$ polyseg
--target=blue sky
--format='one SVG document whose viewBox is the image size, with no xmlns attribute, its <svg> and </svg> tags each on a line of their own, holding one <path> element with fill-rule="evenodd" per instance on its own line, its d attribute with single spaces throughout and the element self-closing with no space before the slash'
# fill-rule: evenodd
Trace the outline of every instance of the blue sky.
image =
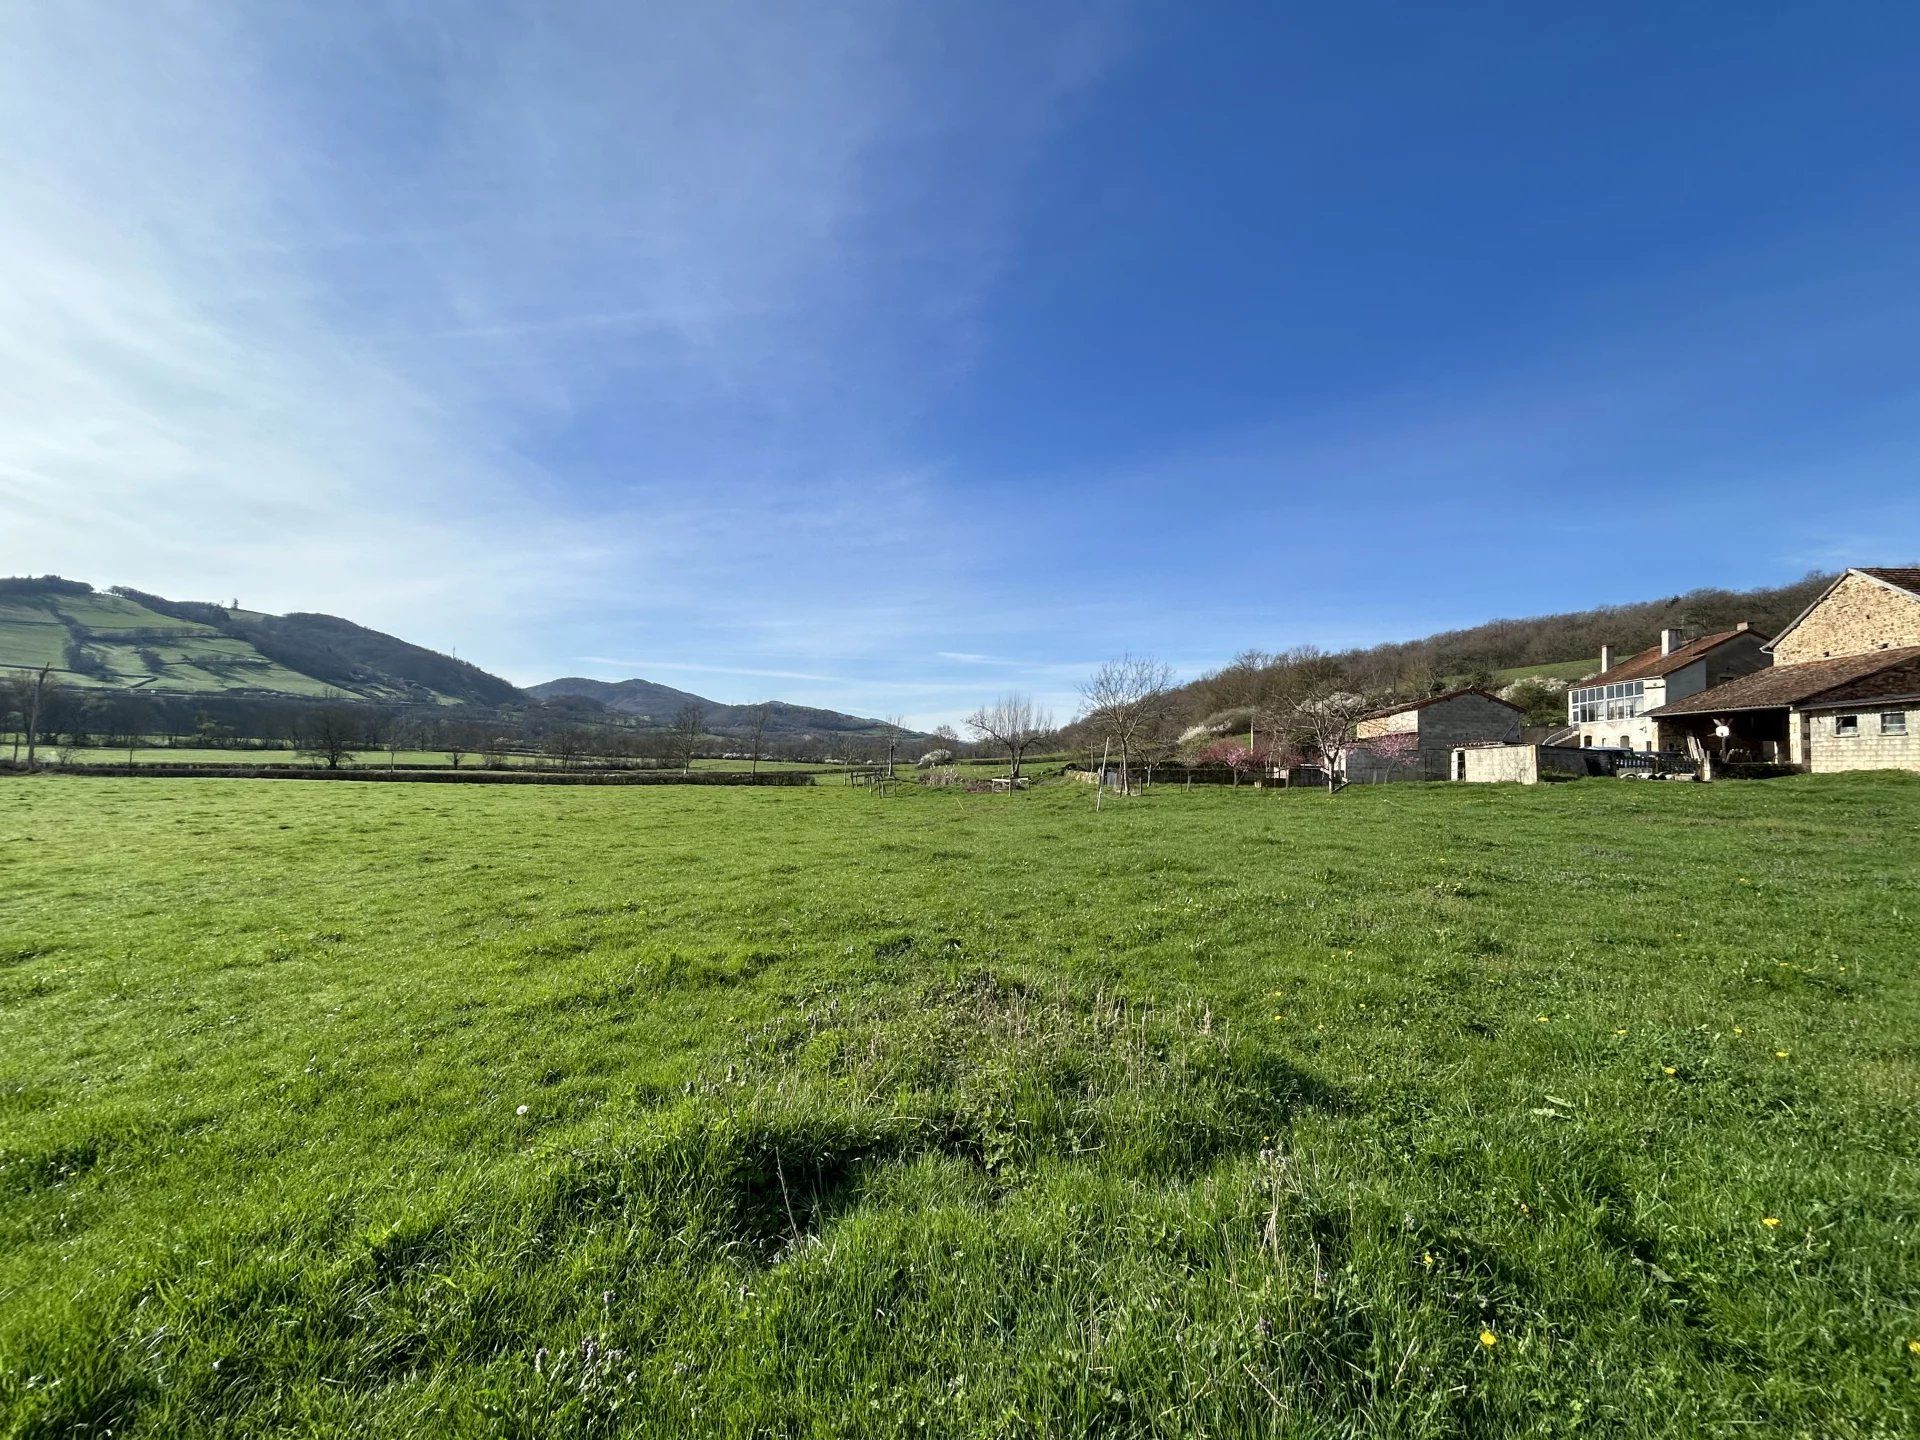
<svg viewBox="0 0 1920 1440">
<path fill-rule="evenodd" d="M 1064 713 L 1090 664 L 1127 649 L 1196 673 L 1249 646 L 1363 643 L 1517 615 L 1920 557 L 1920 177 L 1919 10 L 1899 5 L 1188 5 L 84 4 L 0 7 L 0 564 L 272 609 L 329 610 L 468 657 L 515 680 L 637 674 L 734 702 L 769 695 L 935 724 L 1008 687 L 1033 691 Z"/>
</svg>

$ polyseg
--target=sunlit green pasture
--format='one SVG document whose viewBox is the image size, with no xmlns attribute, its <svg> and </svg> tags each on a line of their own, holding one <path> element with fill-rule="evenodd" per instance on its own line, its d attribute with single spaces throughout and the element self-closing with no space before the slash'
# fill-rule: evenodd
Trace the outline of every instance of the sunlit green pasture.
<svg viewBox="0 0 1920 1440">
<path fill-rule="evenodd" d="M 143 745 L 132 748 L 131 762 L 137 765 L 172 764 L 247 766 L 315 765 L 325 763 L 291 748 L 273 748 Z M 342 764 L 362 768 L 378 769 L 390 764 L 447 766 L 453 762 L 446 750 L 401 749 L 394 752 L 372 746 L 358 748 Z M 70 763 L 126 767 L 131 757 L 128 748 L 98 745 L 63 748 L 49 743 L 41 748 L 42 759 L 60 758 Z M 751 768 L 750 760 L 712 758 L 695 759 L 692 768 L 699 770 L 745 771 Z M 515 754 L 504 757 L 503 763 L 511 767 L 551 768 L 558 763 L 551 755 Z M 762 760 L 759 769 L 765 772 L 819 769 L 817 765 L 805 762 Z M 478 767 L 482 757 L 472 749 L 461 752 L 461 765 L 466 768 Z M 0 754 L 11 754 L 13 736 L 0 734 Z M 603 763 L 590 756 L 576 762 L 587 769 Z"/>
<path fill-rule="evenodd" d="M 1722 785 L 1380 786 L 1341 794 L 1168 788 L 1126 801 L 1060 782 L 1013 796 L 918 790 L 309 785 L 97 777 L 0 777 L 0 1429 L 25 1435 L 1398 1436 L 1909 1436 L 1920 1431 L 1920 782 L 1867 775 Z"/>
</svg>

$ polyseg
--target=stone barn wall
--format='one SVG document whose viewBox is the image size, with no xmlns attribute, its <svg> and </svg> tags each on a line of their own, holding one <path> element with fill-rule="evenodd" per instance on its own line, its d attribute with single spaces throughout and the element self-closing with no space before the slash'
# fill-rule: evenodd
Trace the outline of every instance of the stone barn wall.
<svg viewBox="0 0 1920 1440">
<path fill-rule="evenodd" d="M 1789 665 L 1835 656 L 1862 654 L 1881 649 L 1920 645 L 1920 598 L 1865 575 L 1848 574 L 1795 626 L 1774 643 L 1773 654 L 1775 665 Z"/>
</svg>

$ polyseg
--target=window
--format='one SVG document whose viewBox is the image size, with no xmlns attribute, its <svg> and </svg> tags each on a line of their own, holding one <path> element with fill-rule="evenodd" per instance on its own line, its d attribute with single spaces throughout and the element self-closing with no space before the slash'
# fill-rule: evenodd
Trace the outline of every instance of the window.
<svg viewBox="0 0 1920 1440">
<path fill-rule="evenodd" d="M 1893 711 L 1880 714 L 1880 733 L 1884 735 L 1903 736 L 1907 734 L 1907 716 L 1905 711 Z"/>
<path fill-rule="evenodd" d="M 1605 721 L 1634 718 L 1645 710 L 1645 682 L 1635 681 L 1579 688 L 1569 691 L 1569 723 Z"/>
<path fill-rule="evenodd" d="M 1836 737 L 1845 738 L 1856 737 L 1859 733 L 1859 717 L 1855 715 L 1841 715 L 1834 718 L 1834 732 Z"/>
</svg>

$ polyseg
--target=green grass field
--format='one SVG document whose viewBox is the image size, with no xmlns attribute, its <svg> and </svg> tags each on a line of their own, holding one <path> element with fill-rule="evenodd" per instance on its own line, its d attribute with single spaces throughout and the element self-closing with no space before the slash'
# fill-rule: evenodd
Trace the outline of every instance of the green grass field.
<svg viewBox="0 0 1920 1440">
<path fill-rule="evenodd" d="M 0 779 L 0 1422 L 11 1435 L 1372 1436 L 1914 1436 L 1920 1421 L 1920 781 L 1860 775 L 1711 786 L 1373 787 L 1341 794 L 1169 789 L 1104 807 L 1068 783 L 1025 792 L 350 786 L 56 777 Z"/>
<path fill-rule="evenodd" d="M 135 764 L 250 765 L 312 765 L 321 763 L 290 749 L 225 748 L 186 746 L 141 746 L 133 752 Z M 73 763 L 123 767 L 128 761 L 127 749 L 104 746 L 74 747 L 67 756 Z M 401 764 L 449 764 L 446 754 L 439 751 L 399 750 L 393 758 Z M 370 748 L 357 752 L 352 763 L 364 767 L 379 768 L 389 763 L 387 750 Z M 462 764 L 476 764 L 479 757 L 468 751 Z M 53 747 L 47 747 L 54 753 L 62 753 Z"/>
<path fill-rule="evenodd" d="M 142 746 L 132 752 L 135 765 L 170 764 L 254 766 L 267 765 L 317 765 L 324 763 L 290 749 L 216 748 L 186 746 Z M 78 764 L 125 767 L 129 752 L 118 747 L 92 746 L 72 748 L 67 758 Z M 449 765 L 448 754 L 442 750 L 398 750 L 391 758 L 401 765 Z M 356 752 L 349 764 L 359 768 L 379 769 L 389 764 L 389 754 L 384 748 L 367 748 Z M 695 759 L 693 769 L 734 772 L 750 770 L 748 760 Z M 763 759 L 759 767 L 762 772 L 820 770 L 817 764 Z M 546 756 L 513 755 L 506 762 L 513 766 L 550 766 L 556 763 Z M 471 750 L 463 752 L 462 767 L 479 766 L 481 757 Z M 12 737 L 0 733 L 0 753 L 11 753 L 5 748 Z M 43 747 L 43 755 L 62 754 L 56 746 Z M 911 765 L 902 767 L 904 773 L 911 773 Z"/>
</svg>

